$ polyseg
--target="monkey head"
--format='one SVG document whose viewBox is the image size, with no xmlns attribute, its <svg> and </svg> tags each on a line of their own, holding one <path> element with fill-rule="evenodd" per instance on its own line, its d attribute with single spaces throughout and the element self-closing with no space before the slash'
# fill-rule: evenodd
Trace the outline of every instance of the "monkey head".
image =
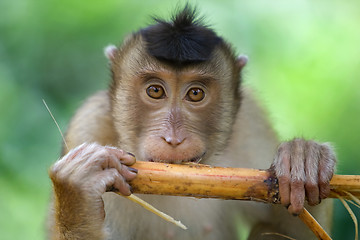
<svg viewBox="0 0 360 240">
<path fill-rule="evenodd" d="M 183 11 L 174 16 L 170 22 L 156 19 L 156 23 L 129 36 L 120 47 L 111 46 L 107 48 L 105 52 L 111 63 L 112 79 L 110 91 L 112 114 L 115 127 L 118 137 L 118 145 L 135 153 L 139 160 L 175 163 L 188 162 L 197 162 L 223 150 L 231 134 L 232 126 L 240 104 L 241 96 L 240 86 L 241 82 L 241 70 L 247 60 L 243 57 L 237 58 L 229 45 L 212 30 L 204 25 L 197 17 L 195 11 L 186 6 Z"/>
</svg>

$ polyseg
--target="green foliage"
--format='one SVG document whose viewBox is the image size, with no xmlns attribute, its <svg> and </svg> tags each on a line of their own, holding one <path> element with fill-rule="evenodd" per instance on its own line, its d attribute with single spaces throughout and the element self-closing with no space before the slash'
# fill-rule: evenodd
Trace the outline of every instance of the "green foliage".
<svg viewBox="0 0 360 240">
<path fill-rule="evenodd" d="M 50 182 L 47 176 L 47 169 L 59 156 L 61 142 L 59 134 L 41 101 L 46 100 L 63 130 L 69 119 L 84 98 L 98 89 L 105 88 L 110 77 L 102 50 L 109 43 L 119 44 L 125 35 L 151 22 L 149 15 L 169 16 L 168 12 L 175 8 L 178 1 L 134 1 L 128 2 L 111 0 L 87 2 L 83 1 L 26 0 L 0 1 L 0 169 L 0 239 L 45 239 L 44 223 L 50 196 Z M 270 118 L 281 139 L 303 136 L 334 143 L 339 157 L 338 174 L 360 174 L 359 149 L 360 95 L 358 90 L 360 86 L 360 31 L 357 25 L 360 21 L 360 4 L 357 0 L 339 1 L 262 1 L 200 1 L 196 4 L 217 31 L 232 43 L 238 52 L 249 56 L 250 60 L 244 74 L 246 85 L 252 87 L 270 114 Z M 351 239 L 354 235 L 353 223 L 345 210 L 337 203 L 335 214 L 334 239 Z"/>
</svg>

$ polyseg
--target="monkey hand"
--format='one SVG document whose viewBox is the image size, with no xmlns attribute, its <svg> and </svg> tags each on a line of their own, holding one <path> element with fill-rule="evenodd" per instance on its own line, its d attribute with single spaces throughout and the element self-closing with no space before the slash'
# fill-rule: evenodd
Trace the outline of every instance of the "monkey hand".
<svg viewBox="0 0 360 240">
<path fill-rule="evenodd" d="M 336 157 L 332 148 L 328 143 L 318 143 L 314 141 L 307 141 L 303 139 L 294 139 L 294 140 L 282 143 L 279 147 L 272 166 L 279 180 L 279 185 L 280 199 L 282 204 L 287 207 L 289 212 L 294 215 L 300 214 L 304 206 L 305 196 L 306 196 L 309 205 L 316 205 L 320 203 L 320 201 L 328 196 L 330 192 L 330 185 L 329 183 L 333 175 L 336 161 Z"/>
<path fill-rule="evenodd" d="M 85 143 L 68 152 L 65 156 L 56 162 L 50 169 L 49 174 L 54 186 L 54 204 L 57 224 L 64 227 L 68 231 L 75 228 L 78 233 L 79 225 L 85 226 L 88 224 L 96 228 L 102 228 L 105 215 L 102 194 L 107 191 L 114 190 L 118 191 L 122 194 L 127 195 L 131 195 L 130 186 L 126 181 L 133 180 L 136 176 L 136 170 L 127 166 L 135 163 L 135 156 L 113 147 L 101 146 L 95 143 L 89 144 Z"/>
</svg>

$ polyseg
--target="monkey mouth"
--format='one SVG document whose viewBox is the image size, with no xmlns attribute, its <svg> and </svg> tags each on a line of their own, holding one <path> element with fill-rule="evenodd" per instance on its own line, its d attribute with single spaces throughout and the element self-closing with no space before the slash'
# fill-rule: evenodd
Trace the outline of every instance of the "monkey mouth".
<svg viewBox="0 0 360 240">
<path fill-rule="evenodd" d="M 182 162 L 186 162 L 199 163 L 202 161 L 203 157 L 205 154 L 205 152 L 203 153 L 199 156 L 197 156 L 193 158 L 189 159 L 191 160 L 186 161 L 182 161 Z"/>
<path fill-rule="evenodd" d="M 189 159 L 161 159 L 151 158 L 147 161 L 151 162 L 155 162 L 170 163 L 180 164 L 183 163 L 200 163 L 202 161 L 203 157 L 206 153 L 207 152 L 203 152 L 203 153 L 199 155 Z"/>
</svg>

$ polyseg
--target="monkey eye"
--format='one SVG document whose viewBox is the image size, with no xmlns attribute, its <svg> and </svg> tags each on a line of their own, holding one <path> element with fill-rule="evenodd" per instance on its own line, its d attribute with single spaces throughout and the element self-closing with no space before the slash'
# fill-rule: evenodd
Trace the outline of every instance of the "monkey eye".
<svg viewBox="0 0 360 240">
<path fill-rule="evenodd" d="M 146 89 L 146 91 L 148 96 L 152 98 L 157 99 L 164 98 L 165 96 L 165 92 L 163 88 L 164 87 L 162 87 L 158 85 L 152 85 L 150 86 Z"/>
<path fill-rule="evenodd" d="M 188 101 L 197 102 L 202 101 L 205 96 L 205 92 L 200 88 L 191 88 L 187 93 L 186 98 Z"/>
</svg>

